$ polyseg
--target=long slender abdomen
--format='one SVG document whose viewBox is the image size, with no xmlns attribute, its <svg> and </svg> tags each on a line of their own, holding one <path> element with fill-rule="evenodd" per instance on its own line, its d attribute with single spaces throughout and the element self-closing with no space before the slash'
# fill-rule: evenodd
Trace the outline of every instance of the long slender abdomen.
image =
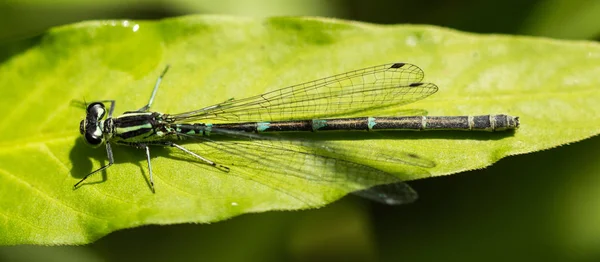
<svg viewBox="0 0 600 262">
<path fill-rule="evenodd" d="M 370 118 L 371 127 L 370 130 L 386 130 L 390 129 L 405 130 L 453 130 L 476 131 L 502 131 L 515 129 L 519 127 L 519 118 L 507 115 L 500 114 L 497 115 L 463 116 L 417 116 L 395 117 L 384 117 L 378 118 L 374 117 Z"/>
<path fill-rule="evenodd" d="M 249 132 L 288 132 L 311 131 L 340 131 L 345 130 L 349 131 L 356 130 L 372 131 L 383 130 L 409 130 L 414 131 L 437 130 L 491 131 L 498 131 L 509 130 L 518 128 L 519 124 L 518 117 L 509 116 L 509 115 L 501 114 L 497 115 L 465 116 L 412 116 L 390 117 L 372 117 L 304 120 L 265 122 L 231 123 L 229 124 L 215 124 L 211 127 L 220 129 Z"/>
</svg>

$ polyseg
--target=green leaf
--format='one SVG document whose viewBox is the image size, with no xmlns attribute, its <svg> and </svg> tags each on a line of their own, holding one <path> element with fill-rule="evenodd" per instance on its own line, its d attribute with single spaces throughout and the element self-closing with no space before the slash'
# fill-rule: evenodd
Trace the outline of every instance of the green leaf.
<svg viewBox="0 0 600 262">
<path fill-rule="evenodd" d="M 85 112 L 70 101 L 116 99 L 116 115 L 145 106 L 155 80 L 166 64 L 172 66 L 161 86 L 152 110 L 169 113 L 189 111 L 234 98 L 238 99 L 283 87 L 360 68 L 392 62 L 406 62 L 419 65 L 426 73 L 425 81 L 437 83 L 441 90 L 427 99 L 390 111 L 381 111 L 379 115 L 396 115 L 407 110 L 425 110 L 430 115 L 472 115 L 505 113 L 521 117 L 521 128 L 513 133 L 436 132 L 320 133 L 305 135 L 306 139 L 345 149 L 347 160 L 389 173 L 406 180 L 445 175 L 485 167 L 506 156 L 547 149 L 596 135 L 600 129 L 600 77 L 600 47 L 597 43 L 560 41 L 522 37 L 468 34 L 435 27 L 410 25 L 382 26 L 318 18 L 286 18 L 252 19 L 215 16 L 192 16 L 155 22 L 119 21 L 88 22 L 53 29 L 19 47 L 4 50 L 22 50 L 6 55 L 0 67 L 0 109 L 3 113 L 0 122 L 0 233 L 0 244 L 78 244 L 91 242 L 115 230 L 148 224 L 203 223 L 218 221 L 245 213 L 272 210 L 294 210 L 322 206 L 349 193 L 350 186 L 328 187 L 293 177 L 275 177 L 256 169 L 247 172 L 246 176 L 226 174 L 190 159 L 181 153 L 168 148 L 151 148 L 157 193 L 152 195 L 148 185 L 145 153 L 138 149 L 114 145 L 115 166 L 89 179 L 80 189 L 72 190 L 72 185 L 87 173 L 108 162 L 104 148 L 89 148 L 79 136 L 78 125 Z M 378 161 L 382 153 L 400 155 L 417 155 L 425 161 L 433 161 L 436 166 L 429 168 Z M 228 155 L 212 150 L 202 155 L 227 162 Z M 201 155 L 199 144 L 186 144 Z"/>
</svg>

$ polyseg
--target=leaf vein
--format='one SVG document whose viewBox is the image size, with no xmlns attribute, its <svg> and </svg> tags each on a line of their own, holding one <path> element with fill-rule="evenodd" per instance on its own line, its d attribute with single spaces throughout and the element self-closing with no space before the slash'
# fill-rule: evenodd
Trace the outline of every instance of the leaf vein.
<svg viewBox="0 0 600 262">
<path fill-rule="evenodd" d="M 28 187 L 41 196 L 52 202 L 54 202 L 59 205 L 71 210 L 76 213 L 79 213 L 83 215 L 101 220 L 108 221 L 107 219 L 97 216 L 93 214 L 82 211 L 68 205 L 48 193 L 41 190 L 37 188 L 23 179 L 3 169 L 0 169 L 0 174 L 3 174 L 24 186 Z"/>
<path fill-rule="evenodd" d="M 13 214 L 9 215 L 6 213 L 0 211 L 0 215 L 4 217 L 7 221 L 18 221 L 29 226 L 29 227 L 41 230 L 46 230 L 49 228 L 45 228 L 37 226 L 34 224 L 24 219 L 20 216 L 16 214 Z"/>
</svg>

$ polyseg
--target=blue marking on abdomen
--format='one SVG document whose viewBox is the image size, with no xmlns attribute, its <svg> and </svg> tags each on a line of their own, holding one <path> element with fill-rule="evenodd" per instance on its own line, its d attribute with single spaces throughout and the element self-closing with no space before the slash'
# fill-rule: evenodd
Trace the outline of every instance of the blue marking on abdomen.
<svg viewBox="0 0 600 262">
<path fill-rule="evenodd" d="M 376 122 L 376 118 L 372 117 L 368 117 L 368 129 L 371 130 L 372 130 L 373 127 L 377 124 Z"/>
<path fill-rule="evenodd" d="M 211 131 L 212 131 L 213 124 L 211 123 L 206 123 L 205 126 L 206 127 L 202 130 L 204 130 L 204 134 L 205 136 L 209 136 Z"/>
<path fill-rule="evenodd" d="M 264 132 L 266 130 L 270 128 L 270 122 L 258 122 L 257 125 L 257 132 Z"/>
<path fill-rule="evenodd" d="M 312 129 L 313 131 L 317 131 L 317 130 L 327 126 L 327 120 L 317 119 L 313 119 L 312 122 Z"/>
</svg>

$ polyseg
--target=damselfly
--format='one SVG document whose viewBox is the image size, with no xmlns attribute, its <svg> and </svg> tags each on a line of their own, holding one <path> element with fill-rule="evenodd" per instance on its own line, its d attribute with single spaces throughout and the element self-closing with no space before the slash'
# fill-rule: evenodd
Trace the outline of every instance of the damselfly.
<svg viewBox="0 0 600 262">
<path fill-rule="evenodd" d="M 264 134 L 274 132 L 326 131 L 433 130 L 499 131 L 516 129 L 519 125 L 518 117 L 502 114 L 471 116 L 439 116 L 347 117 L 364 111 L 411 103 L 427 97 L 438 91 L 436 84 L 421 82 L 425 75 L 419 67 L 406 63 L 392 63 L 357 70 L 273 91 L 239 100 L 233 99 L 197 110 L 176 114 L 166 114 L 150 111 L 162 79 L 168 70 L 168 65 L 157 80 L 147 105 L 135 111 L 129 111 L 114 118 L 115 100 L 106 100 L 92 103 L 87 106 L 85 119 L 80 122 L 80 132 L 87 143 L 93 146 L 105 145 L 109 163 L 88 174 L 75 184 L 75 189 L 91 175 L 108 168 L 114 163 L 111 143 L 141 148 L 146 151 L 150 186 L 154 193 L 154 186 L 149 145 L 175 147 L 203 163 L 225 173 L 238 172 L 251 177 L 253 172 L 270 173 L 273 181 L 279 175 L 347 189 L 351 191 L 401 181 L 395 176 L 374 168 L 353 161 L 345 155 L 343 148 L 303 139 L 284 139 Z M 397 183 L 392 187 L 371 190 L 371 195 L 388 204 L 412 202 L 417 195 L 405 183 Z M 428 168 L 436 164 L 415 155 L 399 152 L 371 156 L 378 161 L 388 161 Z M 194 139 L 202 145 L 202 150 L 192 151 L 174 142 L 185 139 Z M 211 152 L 228 153 L 227 165 L 224 159 L 211 159 Z M 219 141 L 208 137 L 212 135 L 231 138 Z M 110 103 L 110 108 L 106 109 L 105 103 Z"/>
</svg>

